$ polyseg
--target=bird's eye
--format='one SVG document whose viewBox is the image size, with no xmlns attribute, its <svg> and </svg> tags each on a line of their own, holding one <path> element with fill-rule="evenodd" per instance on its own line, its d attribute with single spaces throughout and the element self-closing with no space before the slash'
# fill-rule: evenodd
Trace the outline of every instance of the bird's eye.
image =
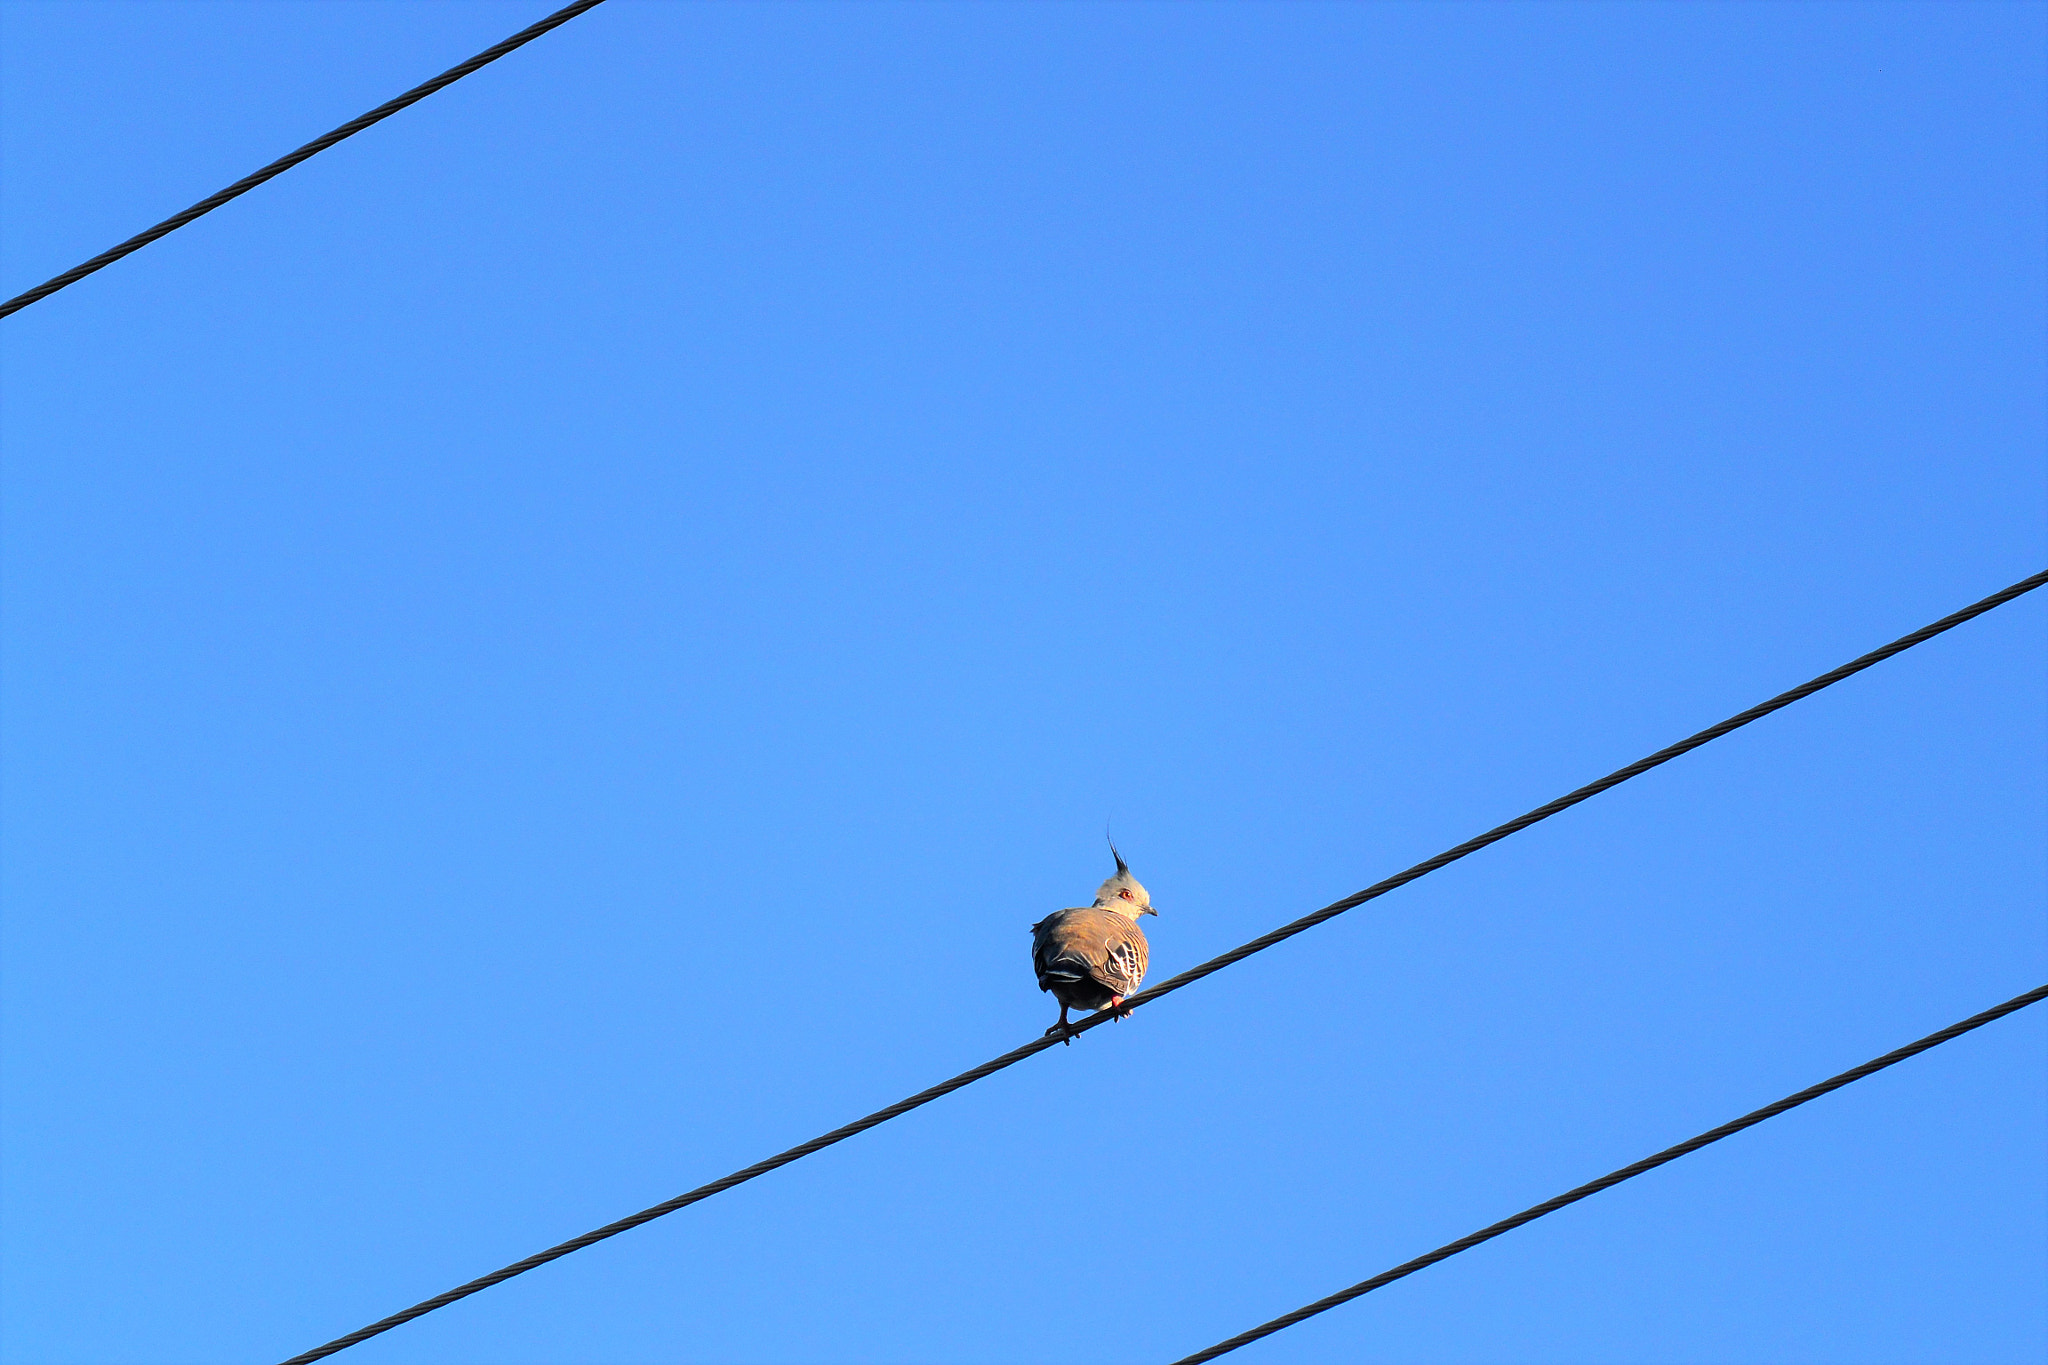
<svg viewBox="0 0 2048 1365">
<path fill-rule="evenodd" d="M 1120 897 L 1128 901 L 1134 899 L 1130 890 L 1126 889 L 1119 892 Z"/>
</svg>

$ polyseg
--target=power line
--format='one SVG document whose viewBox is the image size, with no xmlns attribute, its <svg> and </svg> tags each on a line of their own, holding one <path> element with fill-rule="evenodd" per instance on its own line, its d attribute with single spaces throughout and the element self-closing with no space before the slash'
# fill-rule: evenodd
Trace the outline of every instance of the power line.
<svg viewBox="0 0 2048 1365">
<path fill-rule="evenodd" d="M 324 150 L 432 94 L 591 9 L 604 0 L 578 0 L 447 71 L 335 129 L 141 233 L 0 305 L 0 318 L 12 314 L 130 254 L 258 186 Z"/>
<path fill-rule="evenodd" d="M 1128 1007 L 1142 1006 L 1442 867 L 1961 624 L 2048 583 L 2048 571 L 2042 571 L 1935 622 L 1412 867 L 1129 998 Z M 1059 1038 L 1046 1035 L 892 1105 L 731 1174 L 501 1268 L 287 1360 L 281 1365 L 305 1365 L 559 1258 L 734 1187 L 886 1122 L 1058 1044 Z M 1099 1013 L 1071 1026 L 1074 1035 L 1101 1025 L 1109 1016 Z"/>
<path fill-rule="evenodd" d="M 1919 1040 L 1567 1192 L 1339 1292 L 1179 1360 L 1172 1365 L 1199 1365 L 1354 1299 L 1592 1195 L 1718 1141 L 2048 997 L 2046 984 Z"/>
<path fill-rule="evenodd" d="M 1282 941 L 1464 857 L 1889 658 L 2047 583 L 2048 571 L 2043 571 L 1814 679 L 1676 743 L 1340 901 L 1283 926 L 1129 999 L 1130 1006 L 1146 1003 Z M 1077 1028 L 1102 1023 L 1099 1014 Z"/>
</svg>

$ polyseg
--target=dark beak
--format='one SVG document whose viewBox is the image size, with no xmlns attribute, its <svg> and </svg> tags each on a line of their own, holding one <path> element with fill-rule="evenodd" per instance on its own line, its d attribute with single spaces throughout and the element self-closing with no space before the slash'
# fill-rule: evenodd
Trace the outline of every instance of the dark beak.
<svg viewBox="0 0 2048 1365">
<path fill-rule="evenodd" d="M 1140 911 L 1140 915 L 1152 915 L 1157 916 L 1158 912 L 1149 905 Z"/>
</svg>

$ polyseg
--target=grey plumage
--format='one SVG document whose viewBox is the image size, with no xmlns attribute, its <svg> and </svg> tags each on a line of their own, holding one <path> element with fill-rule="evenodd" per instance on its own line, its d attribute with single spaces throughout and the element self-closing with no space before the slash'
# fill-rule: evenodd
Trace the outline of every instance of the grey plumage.
<svg viewBox="0 0 2048 1365">
<path fill-rule="evenodd" d="M 1060 1019 L 1047 1033 L 1068 1033 L 1068 1009 L 1113 1010 L 1121 1018 L 1123 1001 L 1140 988 L 1148 962 L 1148 943 L 1137 922 L 1140 915 L 1155 914 L 1148 893 L 1133 877 L 1112 843 L 1118 871 L 1100 886 L 1093 905 L 1061 910 L 1033 925 L 1032 959 L 1040 990 L 1051 992 L 1061 1005 Z"/>
</svg>

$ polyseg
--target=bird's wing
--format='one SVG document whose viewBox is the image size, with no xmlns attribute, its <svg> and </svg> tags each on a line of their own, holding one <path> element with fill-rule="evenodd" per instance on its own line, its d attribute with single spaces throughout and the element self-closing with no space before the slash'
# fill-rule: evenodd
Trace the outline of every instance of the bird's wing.
<svg viewBox="0 0 2048 1365">
<path fill-rule="evenodd" d="M 1092 963 L 1078 952 L 1068 951 L 1073 934 L 1067 922 L 1081 911 L 1074 909 L 1063 909 L 1032 925 L 1033 938 L 1032 953 L 1034 969 L 1042 978 L 1055 960 L 1064 955 L 1071 959 L 1077 957 L 1092 970 Z"/>
<path fill-rule="evenodd" d="M 1116 922 L 1112 929 L 1104 964 L 1097 974 L 1097 979 L 1109 986 L 1119 995 L 1127 997 L 1137 992 L 1145 975 L 1148 957 L 1148 943 L 1137 922 L 1112 913 L 1108 916 Z"/>
</svg>

